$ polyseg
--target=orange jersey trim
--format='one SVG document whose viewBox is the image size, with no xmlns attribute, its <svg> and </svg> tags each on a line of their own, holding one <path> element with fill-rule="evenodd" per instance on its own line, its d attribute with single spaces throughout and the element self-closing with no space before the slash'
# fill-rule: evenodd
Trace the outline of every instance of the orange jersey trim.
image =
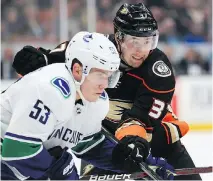
<svg viewBox="0 0 213 181">
<path fill-rule="evenodd" d="M 146 83 L 144 79 L 136 75 L 130 73 L 126 73 L 129 75 L 138 79 L 142 81 L 142 82 L 148 90 L 149 90 L 156 93 L 167 93 L 171 92 L 175 90 L 175 88 L 171 89 L 167 91 L 161 91 L 150 88 Z"/>
</svg>

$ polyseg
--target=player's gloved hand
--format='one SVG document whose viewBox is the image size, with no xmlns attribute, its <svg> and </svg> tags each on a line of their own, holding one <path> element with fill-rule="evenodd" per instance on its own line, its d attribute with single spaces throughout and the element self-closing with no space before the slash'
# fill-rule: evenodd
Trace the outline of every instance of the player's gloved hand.
<svg viewBox="0 0 213 181">
<path fill-rule="evenodd" d="M 61 149 L 60 151 L 60 147 L 56 147 L 47 151 L 53 156 L 55 156 L 56 160 L 51 167 L 47 170 L 47 174 L 50 179 L 53 180 L 79 180 L 79 177 L 77 173 L 77 169 L 76 169 L 72 155 L 65 149 Z M 61 153 L 61 157 L 60 155 Z"/>
<path fill-rule="evenodd" d="M 46 50 L 42 48 L 37 49 L 32 46 L 24 46 L 23 49 L 22 49 L 15 55 L 14 60 L 12 65 L 16 72 L 22 75 L 25 75 L 35 70 L 48 64 L 48 60 L 46 55 L 48 54 L 50 50 Z"/>
<path fill-rule="evenodd" d="M 112 155 L 112 160 L 114 164 L 115 165 L 129 173 L 137 171 L 139 171 L 138 163 L 145 161 L 149 153 L 149 146 L 148 142 L 144 139 L 138 136 L 124 136 L 119 142 L 114 149 Z"/>
<path fill-rule="evenodd" d="M 156 173 L 164 180 L 173 180 L 174 178 L 174 173 L 173 175 L 174 170 L 173 166 L 167 163 L 168 162 L 164 159 L 159 157 L 153 157 L 151 156 L 153 155 L 149 154 L 145 161 L 149 166 L 151 169 L 155 170 Z"/>
</svg>

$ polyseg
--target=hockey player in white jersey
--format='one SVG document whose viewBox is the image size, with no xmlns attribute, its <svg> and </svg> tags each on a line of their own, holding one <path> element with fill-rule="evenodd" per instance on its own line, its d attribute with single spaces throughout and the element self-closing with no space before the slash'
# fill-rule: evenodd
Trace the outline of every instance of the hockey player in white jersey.
<svg viewBox="0 0 213 181">
<path fill-rule="evenodd" d="M 100 134 L 101 126 L 101 122 L 107 114 L 109 107 L 108 97 L 104 89 L 108 87 L 114 87 L 119 77 L 118 69 L 120 62 L 119 55 L 114 45 L 103 35 L 97 33 L 79 32 L 73 38 L 70 42 L 66 51 L 66 63 L 59 63 L 50 65 L 35 71 L 25 76 L 13 84 L 1 94 L 1 122 L 2 126 L 1 135 L 3 140 L 2 147 L 2 164 L 1 172 L 2 179 L 19 179 L 23 180 L 28 179 L 64 179 L 75 180 L 79 178 L 71 154 L 65 150 L 70 147 L 75 155 L 80 156 L 104 140 L 104 135 Z M 111 150 L 105 154 L 104 159 L 108 160 L 106 168 L 110 170 L 116 170 L 111 162 Z M 60 154 L 56 156 L 57 149 Z M 97 162 L 96 166 L 102 166 Z"/>
</svg>

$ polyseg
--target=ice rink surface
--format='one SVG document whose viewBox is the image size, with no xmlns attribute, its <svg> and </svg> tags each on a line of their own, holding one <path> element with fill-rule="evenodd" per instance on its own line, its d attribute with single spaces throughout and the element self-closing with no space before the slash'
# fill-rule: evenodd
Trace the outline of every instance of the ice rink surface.
<svg viewBox="0 0 213 181">
<path fill-rule="evenodd" d="M 186 136 L 182 138 L 182 141 L 185 146 L 190 154 L 196 166 L 197 167 L 208 166 L 212 166 L 213 164 L 213 138 L 212 131 L 205 131 L 201 132 L 195 131 L 190 131 Z M 213 173 L 207 173 L 209 174 L 204 173 L 206 174 L 201 174 L 202 179 L 205 180 L 209 180 L 213 181 Z"/>
</svg>

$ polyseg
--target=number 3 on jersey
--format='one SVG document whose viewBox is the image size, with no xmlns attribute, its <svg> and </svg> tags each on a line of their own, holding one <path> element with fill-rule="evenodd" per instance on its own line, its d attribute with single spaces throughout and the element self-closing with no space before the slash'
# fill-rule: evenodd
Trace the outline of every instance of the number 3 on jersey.
<svg viewBox="0 0 213 181">
<path fill-rule="evenodd" d="M 149 113 L 149 116 L 155 119 L 158 119 L 160 117 L 165 106 L 165 103 L 163 101 L 156 99 L 154 99 L 154 101 Z"/>
<path fill-rule="evenodd" d="M 39 120 L 37 120 L 43 124 L 47 124 L 46 123 L 49 117 L 50 113 L 50 109 L 46 106 L 45 106 L 41 100 L 37 100 L 37 101 L 33 108 L 35 109 L 31 111 L 29 115 L 29 117 L 30 117 L 36 120 L 39 118 Z"/>
</svg>

